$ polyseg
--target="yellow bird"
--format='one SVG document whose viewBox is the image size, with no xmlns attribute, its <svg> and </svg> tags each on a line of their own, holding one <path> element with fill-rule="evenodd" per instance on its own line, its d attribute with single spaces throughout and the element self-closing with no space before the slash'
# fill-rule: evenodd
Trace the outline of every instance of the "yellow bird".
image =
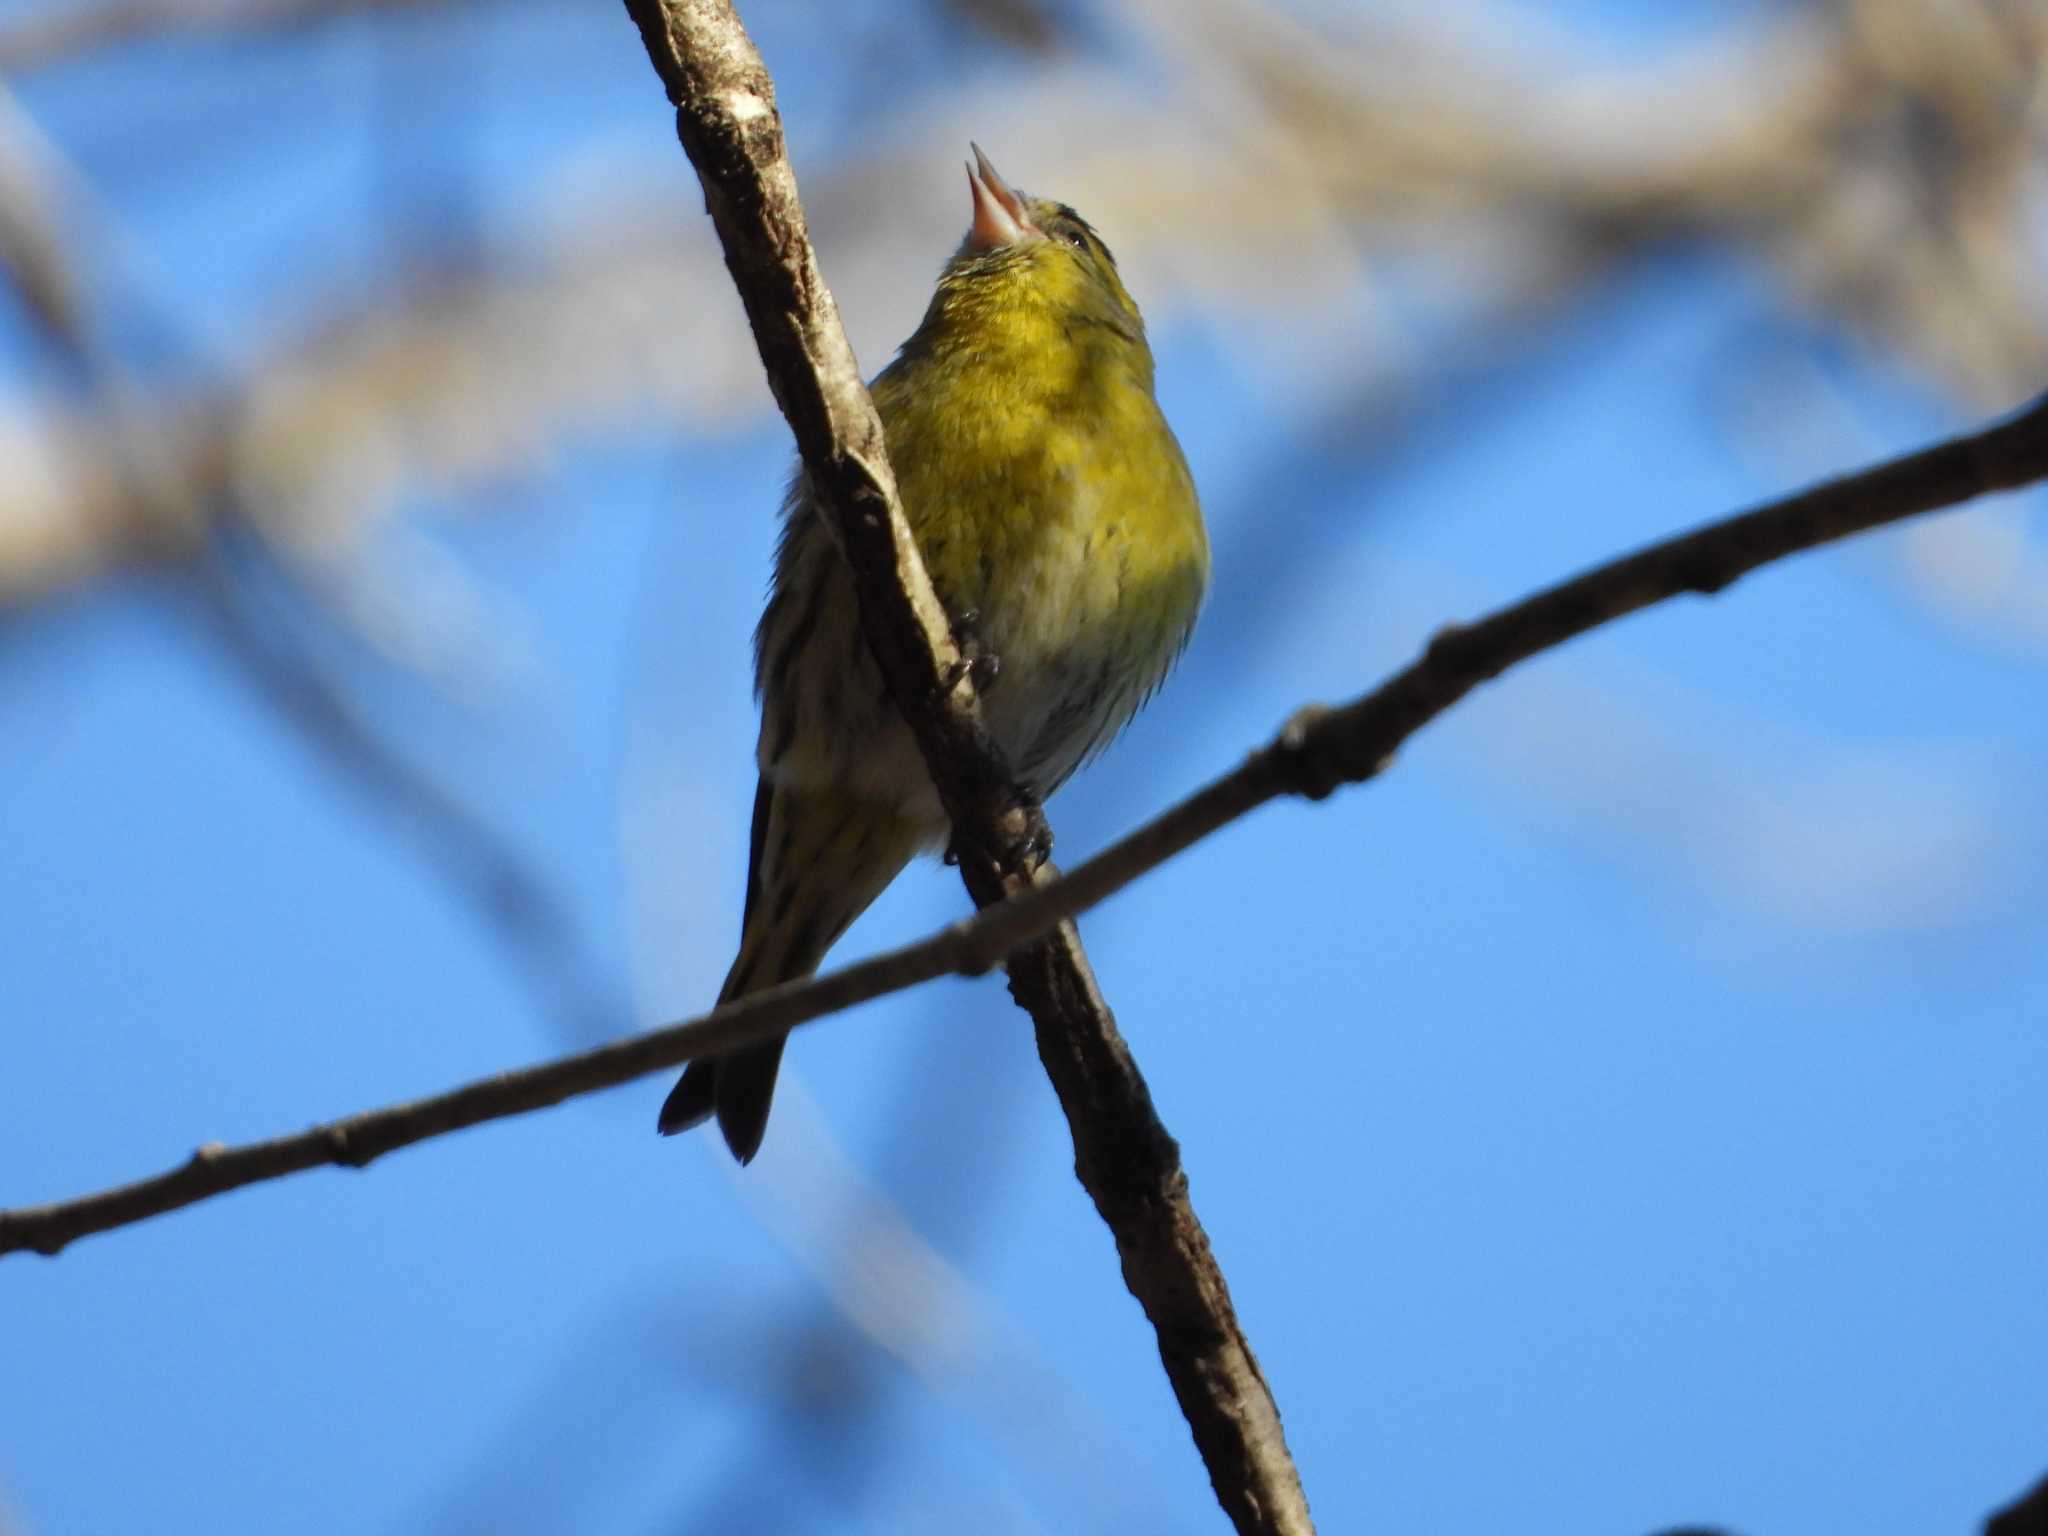
<svg viewBox="0 0 2048 1536">
<path fill-rule="evenodd" d="M 968 172 L 974 217 L 917 330 L 871 386 L 907 517 L 940 601 L 980 658 L 985 722 L 1024 790 L 1043 800 L 1118 733 L 1163 680 L 1187 642 L 1206 587 L 1210 555 L 1195 489 L 1182 452 L 1154 397 L 1154 366 L 1140 315 L 1102 238 L 1069 206 L 1012 191 L 977 147 Z M 813 973 L 834 941 L 920 851 L 943 849 L 950 827 L 917 749 L 859 629 L 853 582 L 800 472 L 788 496 L 769 600 L 754 639 L 762 719 L 742 939 L 719 1002 Z M 731 1152 L 746 1164 L 762 1142 L 785 1038 L 691 1063 L 661 1109 L 659 1131 L 672 1135 L 715 1115 Z"/>
</svg>

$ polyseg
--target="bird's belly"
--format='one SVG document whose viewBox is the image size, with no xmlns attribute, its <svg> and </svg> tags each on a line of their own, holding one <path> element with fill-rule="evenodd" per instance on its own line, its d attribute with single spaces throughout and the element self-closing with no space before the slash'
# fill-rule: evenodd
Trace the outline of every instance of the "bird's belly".
<svg viewBox="0 0 2048 1536">
<path fill-rule="evenodd" d="M 1092 747 L 1121 725 L 1114 619 L 1115 583 L 1085 561 L 1050 550 L 1042 557 L 1005 570 L 1010 579 L 981 596 L 973 629 L 975 644 L 998 661 L 998 674 L 980 696 L 984 722 L 1011 771 L 1028 789 L 1042 797 L 1062 783 Z M 825 644 L 842 646 L 847 664 L 828 682 L 821 678 L 770 699 L 763 726 L 793 707 L 799 715 L 782 754 L 771 753 L 764 728 L 763 771 L 790 783 L 839 786 L 863 801 L 889 805 L 937 841 L 948 825 L 914 739 L 890 699 L 883 678 L 857 629 L 850 621 Z"/>
<path fill-rule="evenodd" d="M 984 722 L 1013 775 L 1030 792 L 1047 797 L 1093 752 L 1117 733 L 1170 662 L 1193 614 L 1160 602 L 1180 568 L 1199 558 L 1198 535 L 1185 554 L 1172 537 L 1136 539 L 1125 498 L 1087 489 L 1103 475 L 1011 471 L 974 487 L 922 485 L 916 473 L 905 477 L 906 503 L 931 576 L 950 615 L 968 622 L 968 639 L 999 666 L 981 699 Z M 811 650 L 841 659 L 836 667 L 806 669 L 800 682 L 764 675 L 763 772 L 793 783 L 838 786 L 865 800 L 892 805 L 937 842 L 948 826 L 913 739 L 891 700 L 858 626 L 850 576 L 820 530 L 808 536 L 801 560 L 832 593 L 810 638 Z M 960 516 L 961 507 L 1005 507 L 1000 518 Z M 1178 587 L 1199 594 L 1198 574 Z"/>
<path fill-rule="evenodd" d="M 980 596 L 975 638 L 999 663 L 998 673 L 983 699 L 985 722 L 1016 776 L 1039 795 L 1049 794 L 1120 721 L 1115 715 L 1129 649 L 1120 615 L 1124 561 L 1113 536 L 1119 528 L 1092 515 L 1091 508 L 1069 506 L 1063 515 L 1045 520 L 1029 550 L 1017 550 L 1002 566 L 1007 580 Z"/>
</svg>

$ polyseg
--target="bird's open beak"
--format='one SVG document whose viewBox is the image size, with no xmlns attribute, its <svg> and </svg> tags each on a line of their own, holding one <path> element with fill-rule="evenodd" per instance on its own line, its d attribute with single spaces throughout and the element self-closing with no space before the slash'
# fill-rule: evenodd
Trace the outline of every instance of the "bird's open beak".
<svg viewBox="0 0 2048 1536">
<path fill-rule="evenodd" d="M 974 163 L 966 167 L 973 201 L 973 219 L 967 239 L 968 248 L 978 252 L 990 251 L 1017 243 L 1028 235 L 1042 235 L 1033 222 L 1023 201 L 1004 181 L 977 145 L 973 145 Z"/>
</svg>

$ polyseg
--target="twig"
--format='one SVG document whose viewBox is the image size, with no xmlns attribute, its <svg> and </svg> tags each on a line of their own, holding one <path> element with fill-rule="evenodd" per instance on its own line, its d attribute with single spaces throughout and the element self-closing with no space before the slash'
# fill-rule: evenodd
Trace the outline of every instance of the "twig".
<svg viewBox="0 0 2048 1536">
<path fill-rule="evenodd" d="M 625 0 L 677 113 L 678 136 L 695 168 L 778 401 L 795 434 L 808 479 L 853 571 L 863 632 L 913 733 L 951 821 L 963 879 L 978 907 L 990 908 L 1056 877 L 1042 862 L 1051 836 L 1036 805 L 1019 791 L 981 722 L 972 686 L 899 504 L 880 424 L 815 263 L 766 68 L 727 0 Z M 1154 1326 L 1161 1358 L 1221 1504 L 1240 1532 L 1289 1536 L 1314 1529 L 1275 1405 L 1231 1304 L 1227 1286 L 1191 1204 L 1177 1145 L 1160 1121 L 1071 924 L 1063 922 L 1007 961 L 1011 993 L 1033 1018 L 1039 1053 L 1070 1123 L 1079 1177 L 1115 1237 L 1127 1285 Z"/>
<path fill-rule="evenodd" d="M 362 1168 L 389 1151 L 477 1124 L 537 1110 L 703 1056 L 757 1041 L 800 1024 L 952 971 L 983 971 L 996 961 L 971 924 L 955 924 L 930 939 L 818 978 L 760 992 L 700 1018 L 466 1085 L 456 1090 L 314 1126 L 303 1132 L 237 1147 L 207 1144 L 176 1168 L 154 1177 L 75 1200 L 0 1212 L 0 1254 L 30 1250 L 53 1256 L 78 1237 L 125 1226 L 239 1188 L 320 1166 Z"/>
<path fill-rule="evenodd" d="M 2048 1536 L 2048 1477 L 2044 1477 L 2034 1485 L 2030 1491 L 2011 1504 L 1989 1517 L 1984 1528 L 1984 1536 Z"/>
<path fill-rule="evenodd" d="M 359 1167 L 388 1151 L 485 1121 L 535 1110 L 706 1054 L 743 1045 L 945 974 L 981 975 L 1019 945 L 1107 898 L 1217 829 L 1284 793 L 1317 796 L 1376 775 L 1405 738 L 1480 682 L 1600 625 L 1682 593 L 1716 591 L 1767 563 L 1871 528 L 2048 478 L 2048 395 L 1999 425 L 1822 485 L 1609 563 L 1465 628 L 1444 632 L 1420 659 L 1372 692 L 1338 709 L 1302 711 L 1267 748 L 1067 874 L 911 945 L 626 1041 L 239 1149 L 210 1149 L 169 1174 L 76 1200 L 0 1212 L 0 1252 L 56 1253 L 75 1238 L 123 1226 L 235 1189 L 320 1165 Z"/>
</svg>

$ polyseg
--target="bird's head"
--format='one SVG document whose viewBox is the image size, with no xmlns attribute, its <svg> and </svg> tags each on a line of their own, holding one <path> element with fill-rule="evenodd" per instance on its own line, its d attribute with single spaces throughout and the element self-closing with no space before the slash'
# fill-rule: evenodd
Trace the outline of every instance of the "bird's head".
<svg viewBox="0 0 2048 1536">
<path fill-rule="evenodd" d="M 1062 329 L 1100 326 L 1128 341 L 1142 343 L 1144 331 L 1138 308 L 1121 282 L 1114 257 L 1094 229 L 1068 205 L 1018 192 L 1004 181 L 977 145 L 967 169 L 974 212 L 968 233 L 942 274 L 928 320 L 971 328 L 1035 328 L 1051 320 Z"/>
</svg>

